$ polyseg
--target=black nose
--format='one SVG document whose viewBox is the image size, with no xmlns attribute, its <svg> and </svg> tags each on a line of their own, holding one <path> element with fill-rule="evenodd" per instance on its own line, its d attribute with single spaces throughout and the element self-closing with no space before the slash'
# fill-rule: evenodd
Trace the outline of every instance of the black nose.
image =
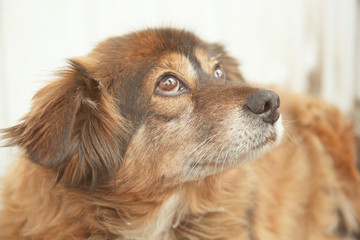
<svg viewBox="0 0 360 240">
<path fill-rule="evenodd" d="M 249 110 L 254 114 L 257 115 L 262 118 L 263 121 L 269 123 L 273 124 L 279 119 L 280 115 L 280 113 L 278 109 L 280 105 L 280 99 L 278 95 L 274 92 L 267 90 L 262 90 L 257 92 L 252 95 L 251 96 L 246 105 Z"/>
</svg>

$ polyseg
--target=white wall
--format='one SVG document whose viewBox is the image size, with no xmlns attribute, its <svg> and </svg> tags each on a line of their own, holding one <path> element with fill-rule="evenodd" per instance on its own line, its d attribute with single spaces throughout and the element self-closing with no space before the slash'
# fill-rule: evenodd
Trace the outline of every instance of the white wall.
<svg viewBox="0 0 360 240">
<path fill-rule="evenodd" d="M 117 35 L 150 26 L 165 26 L 184 27 L 194 31 L 202 37 L 210 41 L 217 41 L 226 45 L 228 50 L 242 63 L 241 68 L 247 78 L 256 82 L 268 84 L 276 84 L 286 88 L 300 92 L 309 92 L 337 105 L 345 112 L 354 112 L 354 100 L 360 97 L 359 60 L 360 56 L 359 29 L 359 1 L 355 0 L 227 0 L 220 1 L 210 0 L 183 0 L 179 1 L 159 0 L 134 0 L 128 1 L 110 0 L 0 0 L 0 128 L 7 127 L 15 123 L 29 108 L 32 95 L 52 77 L 53 71 L 61 69 L 68 58 L 87 54 L 96 43 L 109 36 Z M 5 165 L 14 157 L 14 151 L 0 147 L 0 174 Z"/>
</svg>

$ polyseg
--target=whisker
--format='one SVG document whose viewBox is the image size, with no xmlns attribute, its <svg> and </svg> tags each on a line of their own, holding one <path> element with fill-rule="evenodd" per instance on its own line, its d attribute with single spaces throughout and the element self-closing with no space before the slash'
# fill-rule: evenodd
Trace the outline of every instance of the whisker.
<svg viewBox="0 0 360 240">
<path fill-rule="evenodd" d="M 299 144 L 297 139 L 294 134 L 292 130 L 289 126 L 285 126 L 284 136 L 282 141 L 281 142 L 280 147 L 281 147 L 289 153 L 291 152 L 290 147 L 291 149 L 291 146 L 295 144 L 295 145 Z"/>
<path fill-rule="evenodd" d="M 203 152 L 199 159 L 197 160 L 192 168 L 189 172 L 191 175 L 192 173 L 192 172 L 196 167 L 198 163 L 202 160 L 203 160 L 203 159 L 208 152 L 212 147 L 209 146 L 209 142 L 206 146 L 207 148 L 207 150 Z M 188 174 L 187 177 L 189 176 Z"/>
<path fill-rule="evenodd" d="M 288 125 L 299 121 L 299 119 L 295 119 L 291 120 L 283 119 L 282 122 L 283 124 Z"/>
<path fill-rule="evenodd" d="M 224 170 L 225 162 L 228 161 L 229 152 L 227 152 L 225 157 L 223 161 L 222 167 L 220 172 L 219 183 L 219 191 L 221 188 L 221 183 L 222 175 Z"/>
<path fill-rule="evenodd" d="M 218 155 L 218 158 L 217 158 L 213 173 L 214 177 L 217 172 L 218 163 L 220 163 L 219 159 L 220 159 L 221 154 L 224 149 L 226 145 L 227 144 L 223 144 L 221 149 Z"/>
<path fill-rule="evenodd" d="M 198 154 L 198 155 L 201 154 L 197 160 L 196 161 L 193 167 L 188 171 L 186 175 L 183 179 L 179 186 L 179 190 L 181 193 L 181 189 L 184 183 L 185 183 L 189 176 L 193 174 L 194 169 L 195 169 L 197 164 L 203 159 L 205 155 L 212 147 L 211 145 L 211 147 L 208 145 L 212 144 L 211 140 L 221 133 L 214 134 L 210 136 L 200 143 L 184 158 L 185 160 L 183 161 L 191 161 L 191 159 L 197 157 L 192 155 L 197 152 L 198 152 Z M 200 150 L 201 148 L 205 148 L 203 150 L 199 152 L 199 148 Z"/>
<path fill-rule="evenodd" d="M 215 60 L 222 56 L 224 53 L 225 52 L 223 52 L 219 53 L 219 54 L 215 56 L 210 58 L 211 61 Z"/>
<path fill-rule="evenodd" d="M 184 157 L 187 158 L 197 151 L 200 148 L 207 145 L 212 139 L 220 134 L 220 131 L 219 133 L 212 135 L 204 140 L 204 141 L 197 145 L 194 149 L 194 150 L 189 153 L 188 156 Z"/>
</svg>

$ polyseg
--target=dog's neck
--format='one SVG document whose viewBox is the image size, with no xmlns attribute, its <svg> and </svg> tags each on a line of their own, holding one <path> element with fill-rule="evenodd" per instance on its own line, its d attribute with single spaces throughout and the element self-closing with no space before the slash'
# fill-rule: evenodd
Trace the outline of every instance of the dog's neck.
<svg viewBox="0 0 360 240">
<path fill-rule="evenodd" d="M 191 229 L 195 229 L 204 236 L 216 234 L 216 231 L 221 231 L 215 227 L 229 228 L 229 232 L 235 225 L 237 229 L 241 228 L 246 229 L 249 227 L 244 225 L 247 219 L 247 212 L 253 203 L 243 202 L 242 204 L 241 199 L 246 199 L 244 196 L 252 193 L 253 189 L 244 187 L 242 181 L 249 183 L 249 176 L 247 172 L 241 169 L 235 169 L 194 182 L 188 182 L 172 188 L 161 188 L 159 185 L 144 192 L 139 191 L 135 192 L 124 192 L 115 197 L 111 202 L 116 211 L 123 213 L 122 216 L 117 216 L 124 222 L 114 221 L 119 223 L 117 227 L 123 236 L 127 239 L 172 239 L 179 236 L 187 238 L 183 233 Z M 216 221 L 220 223 L 212 228 L 205 228 L 207 222 L 210 218 L 214 221 L 213 215 L 216 215 Z M 234 221 L 227 226 L 221 222 L 225 219 Z M 238 171 L 244 172 L 243 179 L 238 179 Z M 243 189 L 239 194 L 239 188 Z M 238 196 L 232 196 L 234 194 Z"/>
<path fill-rule="evenodd" d="M 22 207 L 33 206 L 26 211 L 27 216 L 36 216 L 38 208 L 49 209 L 38 219 L 51 219 L 58 228 L 49 228 L 45 226 L 39 230 L 39 233 L 60 231 L 65 228 L 73 229 L 81 238 L 90 232 L 105 240 L 108 236 L 121 237 L 125 239 L 167 239 L 182 238 L 187 239 L 191 236 L 197 236 L 210 239 L 222 232 L 228 233 L 232 231 L 238 233 L 243 228 L 245 233 L 248 228 L 246 224 L 247 212 L 252 203 L 246 202 L 253 190 L 254 184 L 248 180 L 254 176 L 244 167 L 224 172 L 198 181 L 188 182 L 172 187 L 161 187 L 161 184 L 151 187 L 151 184 L 123 188 L 125 182 L 115 181 L 106 186 L 101 186 L 91 191 L 65 187 L 60 183 L 55 186 L 54 181 L 49 181 L 50 172 L 43 168 L 27 161 L 19 160 L 12 171 L 20 171 L 24 173 L 18 180 L 25 189 L 43 189 L 35 194 L 30 191 L 19 191 L 18 185 L 8 184 L 20 193 L 14 197 L 20 206 L 25 199 L 32 204 Z M 46 213 L 52 210 L 61 208 L 66 209 L 66 214 L 59 214 L 56 218 L 52 218 Z M 42 226 L 41 222 L 30 222 L 30 226 L 38 224 Z M 19 222 L 20 227 L 24 222 Z"/>
<path fill-rule="evenodd" d="M 183 200 L 179 194 L 174 194 L 171 196 L 162 203 L 159 209 L 154 215 L 149 221 L 144 222 L 143 225 L 133 229 L 133 231 L 125 231 L 122 233 L 126 239 L 146 239 L 150 240 L 169 239 L 174 239 L 173 231 L 179 224 L 182 218 L 186 211 L 186 204 Z M 132 224 L 129 222 L 126 224 L 130 227 Z M 152 215 L 151 211 L 148 215 Z"/>
</svg>

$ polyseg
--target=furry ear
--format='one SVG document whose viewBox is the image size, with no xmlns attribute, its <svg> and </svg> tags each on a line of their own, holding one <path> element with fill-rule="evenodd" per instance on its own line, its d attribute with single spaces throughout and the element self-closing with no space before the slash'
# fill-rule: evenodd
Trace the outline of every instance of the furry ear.
<svg viewBox="0 0 360 240">
<path fill-rule="evenodd" d="M 34 96 L 31 110 L 22 120 L 20 124 L 7 129 L 2 130 L 4 137 L 8 139 L 8 145 L 17 145 L 25 149 L 30 160 L 37 164 L 57 171 L 58 180 L 72 186 L 87 184 L 93 187 L 100 181 L 107 177 L 115 176 L 116 171 L 121 163 L 121 155 L 125 147 L 127 126 L 125 121 L 120 114 L 115 99 L 111 96 L 101 82 L 91 77 L 84 64 L 76 60 L 70 60 L 70 69 L 61 73 L 59 79 L 43 88 Z"/>
</svg>

